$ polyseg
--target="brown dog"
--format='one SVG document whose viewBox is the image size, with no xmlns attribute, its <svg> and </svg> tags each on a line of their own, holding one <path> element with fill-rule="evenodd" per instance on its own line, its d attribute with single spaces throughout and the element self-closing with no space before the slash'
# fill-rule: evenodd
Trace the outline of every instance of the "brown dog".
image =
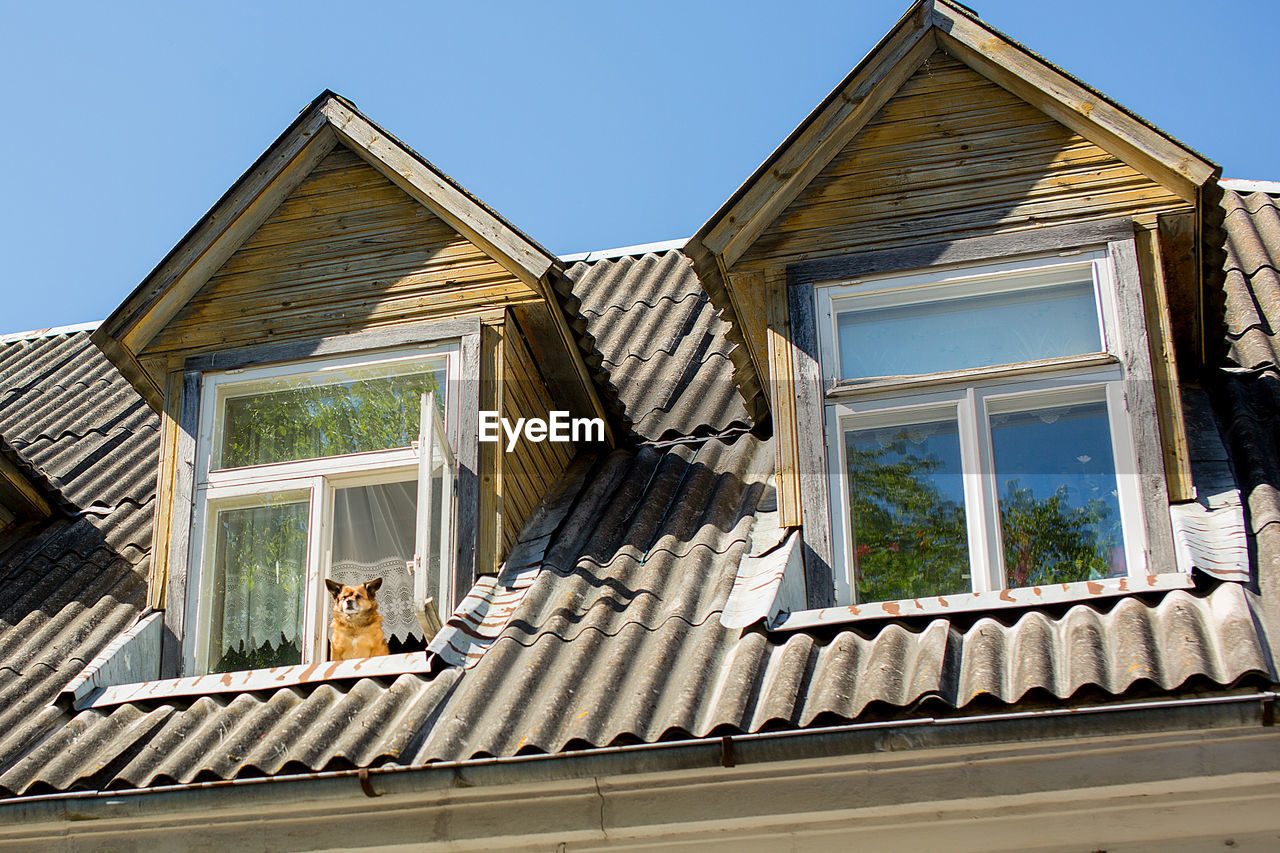
<svg viewBox="0 0 1280 853">
<path fill-rule="evenodd" d="M 390 654 L 389 648 L 385 638 L 375 594 L 383 581 L 380 577 L 356 586 L 343 585 L 326 578 L 326 586 L 334 598 L 333 616 L 330 626 L 331 631 L 330 660 L 338 661 Z"/>
</svg>

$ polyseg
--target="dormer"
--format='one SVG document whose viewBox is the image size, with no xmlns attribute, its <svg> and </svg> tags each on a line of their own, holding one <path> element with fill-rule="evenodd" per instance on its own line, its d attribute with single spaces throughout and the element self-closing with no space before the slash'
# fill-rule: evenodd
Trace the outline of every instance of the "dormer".
<svg viewBox="0 0 1280 853">
<path fill-rule="evenodd" d="M 1175 513 L 1194 499 L 1177 372 L 1202 364 L 1209 259 L 1200 258 L 1219 167 L 984 23 L 973 12 L 947 0 L 920 0 L 684 247 L 714 301 L 734 326 L 738 385 L 757 417 L 770 416 L 777 439 L 778 502 L 782 525 L 802 529 L 807 607 L 862 618 L 1032 604 L 1052 590 L 1058 600 L 1189 584 Z"/>
<path fill-rule="evenodd" d="M 392 652 L 420 651 L 479 575 L 496 571 L 541 496 L 584 444 L 611 446 L 627 426 L 597 371 L 584 357 L 582 324 L 559 302 L 567 288 L 556 258 L 340 97 L 327 91 L 314 101 L 93 335 L 93 339 L 163 419 L 149 604 L 164 611 L 160 678 L 325 662 L 330 605 L 325 580 L 354 584 L 380 576 L 379 602 Z M 514 442 L 484 425 L 522 419 L 562 424 L 565 442 L 530 431 Z"/>
</svg>

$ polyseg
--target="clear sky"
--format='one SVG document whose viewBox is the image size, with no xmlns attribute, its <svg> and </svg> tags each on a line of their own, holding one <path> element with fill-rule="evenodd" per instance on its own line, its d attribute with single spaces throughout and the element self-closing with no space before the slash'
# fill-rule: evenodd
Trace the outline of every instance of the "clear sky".
<svg viewBox="0 0 1280 853">
<path fill-rule="evenodd" d="M 0 141 L 8 171 L 0 213 L 0 333 L 101 320 L 130 292 L 308 102 L 326 87 L 339 92 L 555 253 L 564 253 L 688 237 L 908 9 L 908 0 L 574 3 L 428 2 L 18 3 L 0 0 L 0 69 L 6 82 L 7 128 Z M 1026 0 L 971 0 L 983 18 L 1224 166 L 1225 177 L 1280 179 L 1276 156 L 1280 20 L 1274 0 L 1030 2 Z"/>
</svg>

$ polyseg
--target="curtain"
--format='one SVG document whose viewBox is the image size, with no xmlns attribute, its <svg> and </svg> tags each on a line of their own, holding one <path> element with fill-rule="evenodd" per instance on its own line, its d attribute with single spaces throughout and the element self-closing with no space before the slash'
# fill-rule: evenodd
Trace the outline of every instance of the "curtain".
<svg viewBox="0 0 1280 853">
<path fill-rule="evenodd" d="M 387 640 L 396 638 L 402 642 L 410 637 L 421 638 L 421 631 L 414 612 L 413 579 L 405 564 L 414 558 L 417 499 L 417 481 L 336 489 L 334 508 L 333 553 L 330 577 L 339 583 L 356 585 L 380 576 L 383 584 L 376 594 Z"/>
<path fill-rule="evenodd" d="M 216 534 L 209 669 L 214 672 L 300 663 L 307 537 L 308 501 L 269 499 L 265 506 L 220 510 L 215 517 Z"/>
</svg>

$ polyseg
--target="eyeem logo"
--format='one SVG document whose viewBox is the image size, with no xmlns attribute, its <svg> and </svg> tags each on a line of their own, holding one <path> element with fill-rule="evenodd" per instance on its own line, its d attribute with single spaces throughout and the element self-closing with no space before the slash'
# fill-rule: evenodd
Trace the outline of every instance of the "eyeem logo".
<svg viewBox="0 0 1280 853">
<path fill-rule="evenodd" d="M 605 432 L 603 419 L 597 418 L 570 418 L 568 411 L 550 411 L 548 419 L 519 417 L 514 424 L 508 419 L 501 417 L 496 411 L 482 410 L 479 414 L 479 441 L 484 442 L 498 442 L 502 434 L 506 434 L 506 452 L 512 452 L 522 434 L 529 441 L 537 443 L 547 440 L 555 442 L 604 441 Z"/>
</svg>

